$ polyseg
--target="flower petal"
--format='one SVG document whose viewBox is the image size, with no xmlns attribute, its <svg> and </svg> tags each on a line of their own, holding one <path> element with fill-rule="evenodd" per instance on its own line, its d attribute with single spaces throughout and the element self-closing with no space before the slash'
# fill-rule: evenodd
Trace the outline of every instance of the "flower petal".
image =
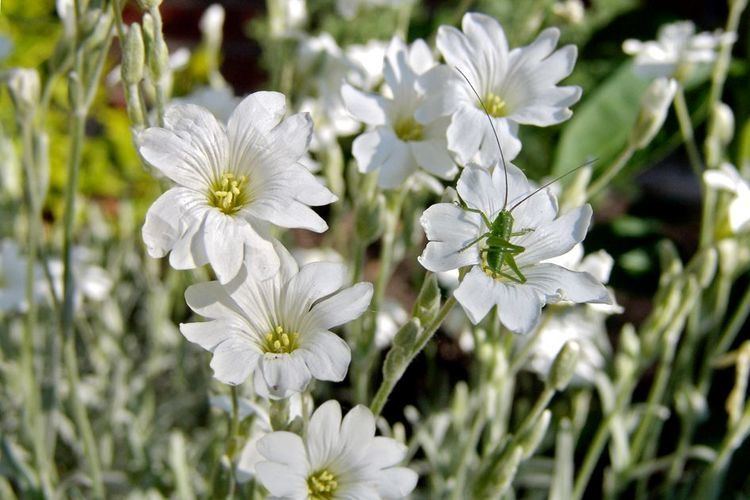
<svg viewBox="0 0 750 500">
<path fill-rule="evenodd" d="M 310 419 L 306 436 L 306 443 L 311 465 L 313 469 L 323 466 L 335 458 L 340 450 L 340 428 L 342 419 L 341 408 L 338 402 L 334 400 L 329 400 L 321 405 L 315 410 Z"/>
<path fill-rule="evenodd" d="M 223 214 L 217 210 L 210 210 L 205 221 L 205 247 L 209 262 L 221 283 L 227 283 L 238 274 L 244 259 L 244 243 L 240 223 L 231 216 Z"/>
<path fill-rule="evenodd" d="M 578 303 L 590 302 L 607 304 L 611 303 L 611 296 L 603 285 L 587 272 L 575 272 L 551 263 L 543 263 L 523 270 L 529 287 L 536 289 L 547 297 L 547 302 L 555 302 L 561 300 L 567 300 Z"/>
<path fill-rule="evenodd" d="M 223 342 L 216 347 L 210 365 L 214 372 L 214 377 L 224 383 L 231 385 L 237 385 L 243 383 L 255 369 L 261 357 L 260 353 L 256 346 L 244 340 L 236 338 L 232 338 Z"/>
<path fill-rule="evenodd" d="M 159 170 L 176 183 L 200 192 L 207 190 L 212 180 L 219 176 L 221 170 L 227 161 L 228 143 L 224 128 L 209 111 L 199 106 L 188 104 L 177 104 L 169 107 L 165 114 L 165 128 L 151 127 L 138 134 L 136 140 L 139 152 L 145 161 Z"/>
<path fill-rule="evenodd" d="M 418 474 L 413 470 L 403 467 L 392 467 L 378 472 L 377 488 L 379 495 L 383 498 L 406 498 L 415 488 L 418 481 Z"/>
<path fill-rule="evenodd" d="M 343 84 L 341 91 L 342 97 L 349 113 L 358 120 L 369 125 L 375 126 L 385 124 L 386 120 L 386 116 L 385 112 L 386 106 L 385 98 L 377 94 L 361 91 L 348 84 Z"/>
<path fill-rule="evenodd" d="M 260 368 L 271 395 L 277 397 L 284 397 L 287 391 L 300 392 L 304 390 L 311 378 L 311 374 L 301 355 L 295 351 L 291 354 L 276 354 L 266 353 L 261 359 L 260 364 Z"/>
<path fill-rule="evenodd" d="M 345 378 L 351 359 L 351 351 L 347 343 L 341 338 L 329 331 L 308 333 L 303 337 L 301 345 L 298 349 L 313 377 L 319 380 L 339 382 Z"/>
<path fill-rule="evenodd" d="M 515 257 L 517 264 L 522 267 L 537 263 L 550 258 L 565 254 L 584 239 L 589 226 L 592 214 L 591 206 L 587 204 L 569 211 L 560 217 L 549 223 L 536 228 L 531 232 L 514 240 L 515 244 L 525 247 L 525 251 Z"/>
<path fill-rule="evenodd" d="M 257 446 L 258 451 L 269 461 L 287 466 L 295 473 L 303 475 L 307 473 L 308 465 L 306 458 L 307 453 L 302 438 L 296 434 L 290 432 L 280 431 L 276 431 L 265 435 L 258 441 Z"/>
<path fill-rule="evenodd" d="M 373 287 L 371 283 L 361 282 L 340 291 L 316 304 L 311 310 L 319 326 L 326 330 L 348 322 L 360 316 L 366 310 L 370 303 L 373 291 Z"/>
<path fill-rule="evenodd" d="M 280 498 L 305 498 L 307 495 L 306 475 L 291 473 L 288 466 L 272 462 L 259 462 L 255 467 L 257 476 L 262 485 L 275 497 Z"/>
<path fill-rule="evenodd" d="M 492 293 L 494 288 L 492 279 L 487 276 L 479 267 L 475 266 L 463 279 L 454 293 L 455 298 L 462 307 L 473 324 L 478 324 L 487 314 L 495 304 L 495 300 Z"/>
</svg>

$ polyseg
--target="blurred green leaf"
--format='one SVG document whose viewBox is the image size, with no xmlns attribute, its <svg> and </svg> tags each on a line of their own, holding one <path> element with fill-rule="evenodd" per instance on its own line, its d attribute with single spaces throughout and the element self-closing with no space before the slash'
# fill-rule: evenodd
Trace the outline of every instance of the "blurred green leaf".
<svg viewBox="0 0 750 500">
<path fill-rule="evenodd" d="M 649 82 L 635 75 L 629 62 L 622 65 L 577 107 L 573 117 L 562 132 L 555 157 L 552 173 L 558 175 L 567 171 L 573 166 L 580 164 L 588 159 L 597 158 L 596 168 L 606 167 L 622 148 L 627 140 L 632 125 L 638 114 L 640 99 Z"/>
</svg>

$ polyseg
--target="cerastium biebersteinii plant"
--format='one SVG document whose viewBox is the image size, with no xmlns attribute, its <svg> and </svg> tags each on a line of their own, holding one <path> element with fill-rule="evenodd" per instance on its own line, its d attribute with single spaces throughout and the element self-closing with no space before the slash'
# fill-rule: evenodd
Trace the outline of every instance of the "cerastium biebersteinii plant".
<svg viewBox="0 0 750 500">
<path fill-rule="evenodd" d="M 649 42 L 650 26 L 632 23 L 653 7 L 617 0 L 535 2 L 483 1 L 425 6 L 416 0 L 266 1 L 267 17 L 236 3 L 209 6 L 198 21 L 200 38 L 188 49 L 165 35 L 179 1 L 61 0 L 53 6 L 5 0 L 0 25 L 0 100 L 0 310 L 0 498 L 251 498 L 326 499 L 426 498 L 711 498 L 747 496 L 750 486 L 738 460 L 750 430 L 750 347 L 744 326 L 750 313 L 750 175 L 746 61 L 732 58 L 747 0 L 729 0 L 724 29 L 701 31 L 692 20 L 665 24 Z M 250 18 L 245 30 L 257 43 L 238 71 L 228 71 L 238 52 L 222 57 L 223 34 L 237 35 L 237 20 Z M 667 157 L 654 175 L 678 175 L 659 190 L 660 212 L 653 210 L 648 174 L 635 183 L 634 173 Z M 679 216 L 670 213 L 670 193 L 680 193 Z M 260 65 L 266 74 L 265 90 L 255 89 Z M 619 58 L 606 48 L 623 44 Z"/>
</svg>

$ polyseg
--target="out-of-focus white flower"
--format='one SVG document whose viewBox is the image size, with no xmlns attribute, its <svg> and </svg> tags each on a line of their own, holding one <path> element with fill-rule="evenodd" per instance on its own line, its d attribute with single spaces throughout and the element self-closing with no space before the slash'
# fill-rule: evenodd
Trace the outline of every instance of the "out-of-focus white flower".
<svg viewBox="0 0 750 500">
<path fill-rule="evenodd" d="M 705 184 L 713 188 L 727 191 L 734 194 L 734 197 L 730 203 L 729 208 L 729 221 L 731 229 L 734 233 L 744 232 L 750 228 L 750 184 L 740 174 L 734 166 L 728 163 L 724 163 L 717 169 L 713 169 L 705 171 L 703 176 Z"/>
<path fill-rule="evenodd" d="M 199 26 L 204 38 L 206 44 L 210 47 L 218 47 L 221 43 L 223 35 L 223 27 L 225 19 L 225 10 L 223 6 L 219 4 L 212 4 L 205 10 L 200 19 Z"/>
<path fill-rule="evenodd" d="M 332 248 L 328 247 L 315 247 L 311 248 L 295 248 L 291 250 L 291 253 L 300 266 L 304 266 L 311 263 L 318 262 L 325 262 L 344 263 L 345 261 L 341 254 Z"/>
<path fill-rule="evenodd" d="M 389 346 L 401 326 L 409 320 L 409 315 L 399 302 L 389 299 L 385 299 L 380 306 L 376 316 L 375 345 L 377 349 L 384 349 Z"/>
<path fill-rule="evenodd" d="M 384 58 L 389 47 L 389 43 L 384 41 L 376 40 L 371 40 L 363 45 L 359 44 L 347 46 L 344 51 L 347 58 L 364 70 L 362 77 L 361 86 L 368 89 L 373 88 L 382 81 L 383 77 Z"/>
<path fill-rule="evenodd" d="M 69 38 L 73 37 L 75 33 L 75 21 L 74 0 L 56 0 L 56 12 L 61 21 L 65 35 Z"/>
<path fill-rule="evenodd" d="M 0 245 L 0 312 L 23 312 L 29 307 L 26 298 L 26 286 L 27 258 L 21 255 L 18 246 L 15 241 L 6 238 Z M 38 298 L 42 298 L 46 288 L 40 268 L 35 270 L 35 291 L 34 295 Z"/>
<path fill-rule="evenodd" d="M 502 27 L 496 20 L 483 14 L 469 13 L 464 16 L 462 23 L 463 32 L 449 26 L 441 26 L 438 31 L 437 46 L 449 66 L 440 66 L 425 74 L 422 81 L 427 97 L 415 116 L 421 121 L 430 121 L 438 116 L 451 115 L 451 121 L 447 134 L 449 148 L 456 153 L 461 163 L 473 161 L 484 167 L 494 164 L 500 156 L 492 129 L 476 96 L 466 81 L 455 69 L 464 73 L 483 101 L 498 133 L 506 161 L 512 160 L 520 151 L 522 145 L 517 137 L 518 124 L 549 126 L 569 119 L 572 114 L 570 107 L 580 99 L 581 89 L 576 86 L 557 87 L 557 83 L 572 73 L 577 55 L 576 47 L 571 44 L 555 51 L 560 33 L 556 28 L 545 29 L 530 45 L 510 50 Z"/>
<path fill-rule="evenodd" d="M 492 224 L 503 209 L 512 210 L 513 224 L 509 242 L 524 249 L 515 254 L 515 262 L 523 276 L 522 280 L 506 261 L 499 262 L 494 270 L 488 262 L 488 225 L 480 214 L 449 203 L 439 203 L 428 208 L 420 219 L 429 241 L 419 261 L 428 270 L 437 272 L 471 266 L 454 295 L 475 325 L 496 305 L 500 320 L 509 330 L 519 333 L 527 333 L 537 324 L 543 305 L 561 301 L 610 303 L 610 297 L 603 285 L 589 273 L 572 271 L 547 260 L 564 254 L 585 238 L 592 212 L 589 204 L 572 210 L 557 218 L 557 201 L 550 191 L 544 190 L 515 205 L 533 192 L 523 172 L 510 163 L 507 167 L 508 189 L 508 206 L 504 207 L 505 187 L 505 173 L 498 167 L 492 172 L 477 166 L 468 166 L 457 182 L 457 191 L 469 209 L 481 211 Z"/>
<path fill-rule="evenodd" d="M 633 127 L 630 140 L 634 147 L 641 149 L 647 146 L 662 127 L 666 118 L 669 108 L 673 100 L 678 87 L 677 81 L 670 78 L 658 78 L 651 83 L 646 90 L 641 99 L 640 109 L 635 126 Z"/>
<path fill-rule="evenodd" d="M 113 281 L 105 269 L 93 263 L 93 257 L 90 251 L 84 247 L 74 247 L 72 251 L 71 260 L 72 269 L 75 285 L 74 303 L 76 308 L 80 307 L 84 298 L 97 302 L 104 300 L 109 294 L 113 286 Z M 51 276 L 56 297 L 63 299 L 63 285 L 64 269 L 63 262 L 59 259 L 53 259 L 48 262 L 48 268 Z"/>
<path fill-rule="evenodd" d="M 585 4 L 580 0 L 564 0 L 562 1 L 557 1 L 553 6 L 553 13 L 565 21 L 571 24 L 579 24 L 584 21 L 585 13 Z"/>
<path fill-rule="evenodd" d="M 5 81 L 15 106 L 19 113 L 25 115 L 31 112 L 40 100 L 40 81 L 38 72 L 34 69 L 26 68 L 13 68 L 4 73 L 3 78 Z"/>
<path fill-rule="evenodd" d="M 406 446 L 390 438 L 375 436 L 375 418 L 369 409 L 361 405 L 354 407 L 342 420 L 341 409 L 338 401 L 330 400 L 319 407 L 312 415 L 304 438 L 289 432 L 273 432 L 260 439 L 257 445 L 260 452 L 267 460 L 256 465 L 257 478 L 273 496 L 283 498 L 348 499 L 405 498 L 416 486 L 418 476 L 414 471 L 397 465 L 406 457 Z"/>
<path fill-rule="evenodd" d="M 657 40 L 644 42 L 633 39 L 626 40 L 623 44 L 623 49 L 626 54 L 634 56 L 634 70 L 639 74 L 645 77 L 673 77 L 683 81 L 695 65 L 712 63 L 717 58 L 717 48 L 723 43 L 730 43 L 735 39 L 736 35 L 732 33 L 724 33 L 717 31 L 713 33 L 703 32 L 696 34 L 695 25 L 690 21 L 681 21 L 662 26 L 659 30 Z"/>
<path fill-rule="evenodd" d="M 548 318 L 542 320 L 537 333 L 522 338 L 517 346 L 521 348 L 528 342 L 534 342 L 530 355 L 527 367 L 543 377 L 547 377 L 554 360 L 567 341 L 575 340 L 581 349 L 572 384 L 593 384 L 595 373 L 603 369 L 611 352 L 611 346 L 608 341 L 605 320 L 610 314 L 620 314 L 623 310 L 614 299 L 614 294 L 610 291 L 612 304 L 596 304 L 574 305 L 565 309 L 559 308 L 550 312 Z M 612 257 L 606 252 L 602 250 L 583 256 L 583 246 L 578 244 L 566 254 L 547 261 L 578 271 L 587 272 L 600 282 L 607 283 L 614 263 Z"/>
<path fill-rule="evenodd" d="M 300 42 L 298 52 L 298 69 L 300 73 L 308 76 L 301 80 L 308 83 L 309 87 L 302 89 L 302 93 L 312 97 L 302 100 L 299 110 L 309 112 L 313 118 L 315 127 L 311 150 L 319 152 L 338 137 L 350 135 L 359 130 L 361 124 L 350 115 L 345 106 L 341 94 L 341 88 L 344 83 L 349 83 L 358 88 L 369 90 L 381 79 L 382 63 L 382 55 L 380 59 L 380 68 L 374 73 L 374 61 L 380 50 L 372 43 L 365 46 L 360 46 L 354 50 L 354 55 L 368 54 L 364 60 L 355 59 L 346 54 L 337 44 L 329 33 L 324 32 L 317 36 L 305 38 Z"/>
<path fill-rule="evenodd" d="M 273 0 L 267 3 L 269 13 L 270 31 L 273 38 L 292 37 L 299 34 L 307 20 L 307 9 L 306 0 Z"/>
<path fill-rule="evenodd" d="M 211 363 L 216 378 L 225 383 L 235 385 L 242 383 L 253 373 L 255 392 L 265 397 L 280 398 L 304 390 L 311 379 L 341 381 L 346 375 L 351 355 L 348 344 L 329 329 L 350 321 L 362 314 L 370 302 L 372 291 L 371 283 L 359 283 L 345 289 L 348 271 L 342 263 L 312 263 L 299 269 L 290 254 L 279 244 L 277 248 L 281 264 L 277 273 L 270 279 L 262 280 L 244 270 L 225 287 L 216 281 L 194 285 L 188 288 L 185 295 L 188 305 L 197 313 L 209 319 L 205 322 L 180 324 L 180 329 L 185 338 L 214 353 Z"/>
<path fill-rule="evenodd" d="M 724 145 L 729 144 L 734 135 L 735 125 L 735 120 L 733 111 L 728 105 L 722 102 L 717 102 L 712 111 L 713 115 L 712 123 L 715 128 L 717 139 Z"/>
<path fill-rule="evenodd" d="M 203 86 L 194 90 L 189 94 L 183 97 L 173 99 L 171 104 L 193 104 L 205 108 L 213 114 L 217 119 L 223 123 L 227 123 L 234 109 L 238 106 L 242 99 L 236 96 L 231 88 L 226 86 L 216 88 L 208 86 Z"/>
<path fill-rule="evenodd" d="M 308 114 L 296 114 L 284 119 L 286 111 L 285 96 L 275 92 L 257 92 L 244 99 L 230 116 L 226 128 L 206 109 L 193 105 L 172 105 L 165 114 L 165 128 L 152 127 L 140 133 L 137 138 L 139 152 L 143 158 L 177 184 L 161 196 L 149 209 L 142 232 L 149 254 L 156 259 L 170 253 L 170 264 L 177 269 L 189 269 L 210 263 L 220 281 L 225 284 L 237 274 L 244 260 L 249 263 L 251 274 L 265 278 L 275 271 L 279 262 L 268 237 L 263 236 L 269 224 L 289 228 L 303 228 L 319 232 L 327 230 L 327 224 L 309 207 L 328 204 L 338 199 L 298 163 L 309 145 L 312 124 Z"/>
<path fill-rule="evenodd" d="M 420 167 L 444 179 L 451 179 L 458 170 L 447 150 L 446 131 L 449 121 L 446 117 L 437 117 L 429 121 L 419 120 L 414 114 L 425 96 L 417 86 L 418 77 L 435 64 L 428 47 L 422 40 L 418 40 L 407 48 L 399 38 L 394 38 L 390 44 L 384 64 L 385 79 L 390 96 L 362 92 L 347 84 L 342 87 L 342 95 L 347 108 L 352 115 L 373 128 L 355 139 L 352 150 L 361 172 L 379 171 L 378 183 L 381 188 L 395 188 L 400 186 Z"/>
</svg>

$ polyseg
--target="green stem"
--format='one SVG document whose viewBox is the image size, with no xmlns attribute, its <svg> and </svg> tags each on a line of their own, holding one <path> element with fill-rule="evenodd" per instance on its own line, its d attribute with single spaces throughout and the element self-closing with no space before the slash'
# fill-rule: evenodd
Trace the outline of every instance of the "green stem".
<svg viewBox="0 0 750 500">
<path fill-rule="evenodd" d="M 229 431 L 226 447 L 226 453 L 229 459 L 230 467 L 229 481 L 230 481 L 227 498 L 233 498 L 236 487 L 236 481 L 234 465 L 234 458 L 239 447 L 238 439 L 239 431 L 239 408 L 238 391 L 236 386 L 231 386 L 231 397 L 232 407 Z"/>
<path fill-rule="evenodd" d="M 689 113 L 682 86 L 678 84 L 673 103 L 680 129 L 686 149 L 690 165 L 698 179 L 700 180 L 704 167 L 695 142 L 693 126 Z"/>
<path fill-rule="evenodd" d="M 157 115 L 157 122 L 160 127 L 164 127 L 164 118 L 166 102 L 167 99 L 163 72 L 170 71 L 168 67 L 160 67 L 159 74 L 154 82 L 155 92 L 155 100 Z M 158 6 L 149 8 L 149 12 L 153 18 L 154 26 L 154 52 L 151 57 L 157 58 L 156 66 L 160 66 L 162 62 L 160 55 L 161 47 L 166 47 L 163 35 L 163 25 L 162 20 Z"/>
<path fill-rule="evenodd" d="M 450 296 L 443 305 L 433 321 L 424 329 L 417 339 L 414 347 L 405 361 L 401 373 L 403 372 L 432 337 L 452 309 L 456 302 L 454 297 Z M 380 415 L 391 392 L 400 379 L 400 377 L 384 378 L 375 396 L 370 404 L 370 408 L 375 416 Z"/>
<path fill-rule="evenodd" d="M 586 199 L 590 200 L 606 187 L 607 187 L 612 180 L 627 164 L 632 157 L 636 150 L 634 146 L 629 143 L 620 153 L 610 166 L 586 189 Z"/>
</svg>

